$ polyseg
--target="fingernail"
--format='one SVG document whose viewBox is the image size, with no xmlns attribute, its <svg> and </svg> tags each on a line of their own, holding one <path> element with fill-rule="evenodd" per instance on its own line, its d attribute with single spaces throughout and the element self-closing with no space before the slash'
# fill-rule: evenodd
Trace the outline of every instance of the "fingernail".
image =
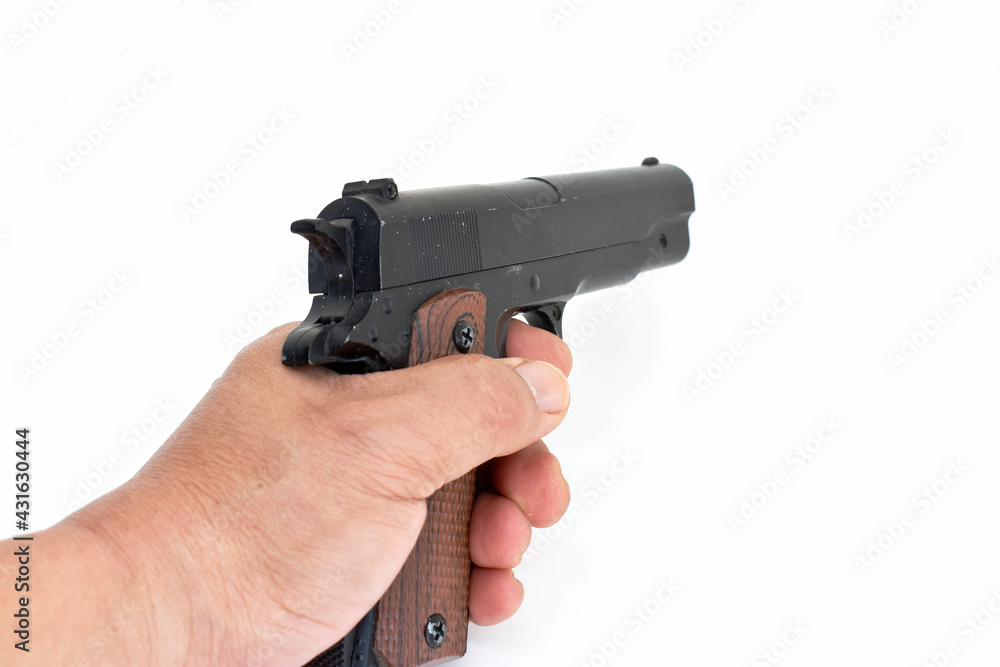
<svg viewBox="0 0 1000 667">
<path fill-rule="evenodd" d="M 545 362 L 529 361 L 515 368 L 516 372 L 523 378 L 530 388 L 541 411 L 549 414 L 564 411 L 568 405 L 570 396 L 568 380 L 557 368 Z"/>
</svg>

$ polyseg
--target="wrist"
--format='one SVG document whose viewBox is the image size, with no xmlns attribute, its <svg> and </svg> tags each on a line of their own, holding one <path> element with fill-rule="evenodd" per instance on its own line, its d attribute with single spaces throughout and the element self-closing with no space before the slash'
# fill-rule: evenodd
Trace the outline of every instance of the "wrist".
<svg viewBox="0 0 1000 667">
<path fill-rule="evenodd" d="M 80 643 L 91 664 L 117 664 L 140 665 L 183 664 L 192 644 L 191 627 L 186 613 L 188 593 L 182 580 L 182 564 L 172 553 L 171 540 L 164 523 L 146 509 L 127 485 L 95 501 L 52 529 L 57 549 L 63 556 L 64 577 L 91 587 L 91 594 L 84 597 L 93 601 L 93 626 Z"/>
<path fill-rule="evenodd" d="M 119 567 L 112 553 L 100 543 L 90 531 L 74 521 L 69 520 L 33 535 L 33 540 L 5 543 L 4 564 L 17 570 L 17 557 L 10 559 L 16 550 L 25 550 L 30 554 L 25 587 L 20 595 L 28 599 L 30 606 L 30 649 L 47 665 L 144 664 L 148 637 L 144 601 L 135 590 L 130 591 L 124 586 Z"/>
</svg>

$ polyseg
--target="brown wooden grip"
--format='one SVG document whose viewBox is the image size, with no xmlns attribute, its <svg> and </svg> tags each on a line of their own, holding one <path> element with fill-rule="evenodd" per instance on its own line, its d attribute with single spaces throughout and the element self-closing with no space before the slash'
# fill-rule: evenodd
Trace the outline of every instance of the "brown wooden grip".
<svg viewBox="0 0 1000 667">
<path fill-rule="evenodd" d="M 460 657 L 466 653 L 468 625 L 468 592 L 471 563 L 469 552 L 469 522 L 476 491 L 476 470 L 444 486 L 428 499 L 427 519 L 414 548 L 399 574 L 377 606 L 373 643 L 376 659 L 382 659 L 387 667 L 414 667 L 435 664 Z M 470 353 L 483 353 L 484 345 L 486 298 L 482 293 L 465 290 L 451 290 L 434 297 L 418 309 L 414 318 L 409 355 L 410 366 L 459 353 L 455 338 L 456 325 L 464 321 L 474 327 L 475 336 Z M 437 615 L 444 619 L 444 640 L 437 648 L 432 647 L 439 624 L 432 624 L 431 640 L 428 639 L 428 624 Z"/>
</svg>

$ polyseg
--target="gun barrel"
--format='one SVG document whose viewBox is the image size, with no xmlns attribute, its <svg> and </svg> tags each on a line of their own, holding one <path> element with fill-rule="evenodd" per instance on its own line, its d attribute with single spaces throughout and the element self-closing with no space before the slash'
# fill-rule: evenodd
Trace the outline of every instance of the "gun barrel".
<svg viewBox="0 0 1000 667">
<path fill-rule="evenodd" d="M 310 240 L 310 292 L 317 294 L 308 317 L 287 339 L 282 358 L 287 365 L 324 364 L 343 372 L 365 372 L 404 367 L 413 312 L 425 301 L 446 290 L 465 289 L 482 293 L 487 299 L 485 354 L 504 355 L 507 324 L 512 316 L 523 311 L 531 323 L 561 335 L 562 308 L 574 295 L 626 283 L 642 271 L 681 262 L 689 250 L 688 220 L 694 209 L 693 183 L 683 171 L 650 158 L 638 167 L 527 179 L 491 185 L 474 185 L 399 192 L 391 179 L 347 184 L 343 196 L 326 207 L 317 219 L 297 221 L 291 229 Z"/>
<path fill-rule="evenodd" d="M 319 215 L 323 219 L 354 218 L 357 222 L 354 275 L 358 291 L 371 291 L 513 265 L 625 243 L 666 236 L 665 245 L 680 262 L 689 246 L 686 223 L 695 206 L 691 181 L 679 168 L 649 160 L 643 166 L 527 179 L 490 185 L 470 185 L 399 192 L 395 198 L 380 197 L 367 189 L 335 201 Z"/>
</svg>

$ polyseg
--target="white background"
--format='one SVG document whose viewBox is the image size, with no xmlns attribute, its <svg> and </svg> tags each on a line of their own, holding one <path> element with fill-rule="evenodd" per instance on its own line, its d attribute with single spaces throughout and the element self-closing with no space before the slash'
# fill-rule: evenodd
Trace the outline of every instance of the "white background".
<svg viewBox="0 0 1000 667">
<path fill-rule="evenodd" d="M 480 3 L 404 0 L 366 46 L 356 32 L 390 7 L 384 0 L 350 3 L 175 0 L 67 2 L 45 19 L 40 1 L 5 0 L 0 49 L 0 277 L 4 318 L 2 385 L 5 429 L 28 424 L 34 435 L 34 529 L 56 523 L 80 497 L 107 492 L 135 472 L 203 394 L 245 340 L 306 314 L 310 298 L 295 270 L 304 264 L 306 243 L 287 231 L 291 220 L 316 215 L 349 181 L 395 175 L 403 189 L 636 165 L 649 154 L 684 168 L 695 181 L 698 210 L 691 222 L 692 250 L 686 261 L 619 290 L 580 297 L 569 307 L 566 335 L 575 344 L 574 404 L 567 422 L 548 439 L 574 489 L 574 517 L 541 532 L 518 573 L 528 591 L 516 619 L 495 628 L 473 628 L 467 665 L 771 665 L 766 649 L 783 665 L 925 664 L 996 665 L 1000 654 L 1000 584 L 998 398 L 1000 282 L 983 261 L 1000 257 L 996 206 L 1000 5 L 985 1 L 908 3 L 895 17 L 892 1 L 662 3 L 626 1 Z M 181 213 L 231 160 L 241 169 L 195 216 Z M 250 159 L 246 139 L 267 128 L 277 110 L 295 117 Z M 802 464 L 794 452 L 817 435 L 825 419 L 837 422 L 836 433 Z M 769 310 L 782 293 L 794 304 L 779 315 Z M 660 581 L 681 587 L 668 602 Z M 858 228 L 859 207 L 877 214 Z M 92 141 L 105 118 L 112 130 Z"/>
</svg>

